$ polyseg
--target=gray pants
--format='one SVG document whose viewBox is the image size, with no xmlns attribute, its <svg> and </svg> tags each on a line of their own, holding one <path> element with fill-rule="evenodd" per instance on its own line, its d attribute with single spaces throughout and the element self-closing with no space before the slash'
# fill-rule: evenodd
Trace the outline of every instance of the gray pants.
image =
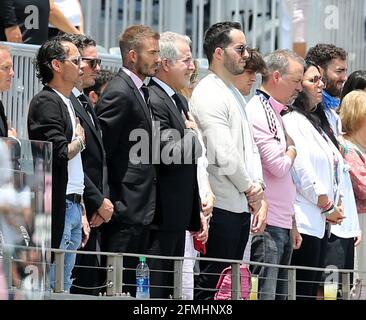
<svg viewBox="0 0 366 320">
<path fill-rule="evenodd" d="M 293 249 L 292 246 L 291 230 L 268 225 L 263 233 L 263 234 L 253 236 L 251 248 L 251 261 L 274 264 L 281 265 L 289 265 L 290 263 Z M 287 299 L 288 287 L 288 271 L 289 270 L 275 267 L 251 266 L 251 273 L 259 275 L 259 300 L 283 300 Z"/>
</svg>

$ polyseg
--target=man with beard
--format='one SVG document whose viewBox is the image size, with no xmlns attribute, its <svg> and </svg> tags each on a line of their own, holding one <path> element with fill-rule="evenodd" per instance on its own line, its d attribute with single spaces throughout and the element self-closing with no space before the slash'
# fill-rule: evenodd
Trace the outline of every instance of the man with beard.
<svg viewBox="0 0 366 320">
<path fill-rule="evenodd" d="M 250 227 L 255 232 L 261 231 L 265 223 L 266 210 L 262 210 L 263 198 L 263 190 L 262 171 L 259 153 L 254 141 L 245 110 L 245 102 L 242 95 L 232 84 L 234 76 L 243 73 L 249 55 L 247 49 L 246 39 L 239 23 L 229 22 L 221 22 L 211 26 L 205 33 L 204 49 L 209 62 L 209 74 L 199 82 L 192 95 L 191 101 L 191 110 L 197 121 L 198 126 L 207 142 L 207 155 L 209 162 L 208 170 L 211 187 L 217 199 L 210 225 L 206 254 L 201 256 L 209 258 L 242 259 L 244 250 L 248 239 Z M 218 274 L 230 264 L 207 261 L 200 261 L 201 273 L 197 279 L 197 289 L 195 293 L 195 299 L 212 299 L 215 293 L 214 289 L 219 278 Z M 254 214 L 253 224 L 250 226 L 250 213 Z"/>
<path fill-rule="evenodd" d="M 291 105 L 301 91 L 304 71 L 304 60 L 294 52 L 287 50 L 277 50 L 264 57 L 268 72 L 264 73 L 262 85 L 253 98 L 249 101 L 246 109 L 253 128 L 254 139 L 258 147 L 262 162 L 264 181 L 266 185 L 265 198 L 268 203 L 267 226 L 262 234 L 253 236 L 251 248 L 251 261 L 274 264 L 290 265 L 293 246 L 297 249 L 301 243 L 301 237 L 293 223 L 294 215 L 294 205 L 296 190 L 291 175 L 291 169 L 297 154 L 294 143 L 290 137 L 286 134 L 281 117 L 281 112 Z M 259 275 L 259 300 L 265 300 L 286 299 L 287 293 L 287 270 L 272 267 L 252 266 L 252 272 Z"/>
<path fill-rule="evenodd" d="M 123 32 L 119 41 L 123 65 L 116 76 L 111 80 L 97 104 L 95 108 L 102 129 L 104 146 L 106 153 L 110 198 L 114 206 L 114 214 L 110 223 L 106 224 L 102 234 L 102 251 L 147 254 L 149 227 L 154 217 L 156 193 L 156 168 L 152 162 L 153 114 L 150 107 L 147 87 L 142 83 L 147 76 L 154 76 L 160 64 L 159 45 L 160 36 L 149 27 L 141 25 L 132 25 Z M 135 272 L 127 270 L 123 275 L 124 282 L 131 286 L 123 288 L 134 295 L 136 288 L 130 285 L 135 284 Z M 124 268 L 136 268 L 139 259 L 124 257 Z"/>
<path fill-rule="evenodd" d="M 314 47 L 310 48 L 306 56 L 306 59 L 312 61 L 323 69 L 323 77 L 327 86 L 323 92 L 323 100 L 322 104 L 333 133 L 336 135 L 341 127 L 339 119 L 335 112 L 340 103 L 340 98 L 344 84 L 347 79 L 347 54 L 345 50 L 332 44 L 318 44 Z"/>
<path fill-rule="evenodd" d="M 323 70 L 323 76 L 326 87 L 323 91 L 323 99 L 320 106 L 319 104 L 317 113 L 319 117 L 322 129 L 325 131 L 337 148 L 340 148 L 336 137 L 340 137 L 342 132 L 342 126 L 341 121 L 336 111 L 340 104 L 340 98 L 344 84 L 347 79 L 347 52 L 343 49 L 330 44 L 317 44 L 316 46 L 309 49 L 306 58 L 318 64 Z M 326 254 L 324 261 L 324 266 L 332 265 L 342 269 L 354 269 L 354 247 L 360 243 L 361 239 L 359 232 L 357 210 L 349 172 L 345 170 L 340 178 L 343 179 L 342 188 L 344 213 L 346 218 L 341 225 L 332 225 L 330 229 L 331 233 L 327 241 Z M 322 293 L 320 287 L 318 293 L 321 297 Z"/>
</svg>

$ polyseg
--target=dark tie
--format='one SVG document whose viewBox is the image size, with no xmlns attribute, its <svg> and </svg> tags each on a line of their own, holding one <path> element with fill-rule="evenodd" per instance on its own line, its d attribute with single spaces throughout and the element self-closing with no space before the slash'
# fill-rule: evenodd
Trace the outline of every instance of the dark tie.
<svg viewBox="0 0 366 320">
<path fill-rule="evenodd" d="M 172 96 L 172 97 L 176 104 L 178 110 L 182 115 L 182 111 L 188 120 L 188 115 L 187 113 L 188 111 L 186 107 L 183 103 L 180 97 L 175 93 Z"/>
<path fill-rule="evenodd" d="M 151 108 L 150 101 L 150 97 L 148 87 L 146 85 L 142 85 L 141 88 L 142 93 L 143 91 L 144 99 L 145 101 L 150 113 L 151 119 L 154 120 L 154 117 L 153 112 Z"/>
<path fill-rule="evenodd" d="M 92 109 L 90 104 L 87 98 L 84 94 L 82 94 L 78 96 L 78 98 L 85 110 L 88 114 L 92 121 L 97 131 L 98 132 L 99 132 L 101 138 L 102 131 L 99 131 L 98 121 L 97 118 L 94 118 Z M 103 190 L 103 194 L 105 197 L 109 197 L 109 189 L 107 177 L 108 177 L 108 173 L 106 163 L 106 157 L 104 149 L 103 150 L 103 176 L 102 180 Z"/>
<path fill-rule="evenodd" d="M 148 90 L 147 86 L 143 85 L 141 87 L 141 91 L 143 92 L 144 98 L 145 101 L 148 106 L 149 106 L 150 102 L 149 90 Z"/>
<path fill-rule="evenodd" d="M 85 110 L 88 114 L 92 122 L 97 130 L 99 129 L 97 124 L 96 123 L 96 119 L 94 119 L 93 114 L 93 112 L 89 102 L 87 98 L 84 94 L 82 94 L 78 96 L 78 98 Z"/>
</svg>

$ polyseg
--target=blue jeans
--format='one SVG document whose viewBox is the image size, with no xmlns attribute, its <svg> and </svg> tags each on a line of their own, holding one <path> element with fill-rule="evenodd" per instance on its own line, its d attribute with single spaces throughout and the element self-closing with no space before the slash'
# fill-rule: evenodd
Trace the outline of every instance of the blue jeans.
<svg viewBox="0 0 366 320">
<path fill-rule="evenodd" d="M 291 230 L 268 225 L 263 233 L 263 234 L 253 236 L 251 247 L 251 261 L 274 264 L 281 265 L 289 265 L 290 263 L 293 249 L 292 246 Z M 287 298 L 288 288 L 288 270 L 286 269 L 274 267 L 252 266 L 251 271 L 259 276 L 259 300 L 284 300 Z"/>
<path fill-rule="evenodd" d="M 66 200 L 65 222 L 64 229 L 60 245 L 60 249 L 71 250 L 76 250 L 80 247 L 82 238 L 82 209 L 81 205 L 68 200 Z M 75 264 L 76 254 L 70 253 L 66 253 L 64 260 L 64 290 L 69 292 L 72 284 L 71 275 Z M 54 288 L 55 280 L 55 266 L 56 265 L 52 264 L 50 270 L 50 276 L 51 288 Z"/>
</svg>

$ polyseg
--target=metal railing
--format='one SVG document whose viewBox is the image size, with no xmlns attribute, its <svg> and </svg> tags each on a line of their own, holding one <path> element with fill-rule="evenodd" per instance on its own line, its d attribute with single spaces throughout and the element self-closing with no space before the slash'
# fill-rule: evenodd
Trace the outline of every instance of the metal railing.
<svg viewBox="0 0 366 320">
<path fill-rule="evenodd" d="M 189 258 L 185 257 L 167 257 L 163 256 L 143 255 L 149 259 L 162 259 L 174 261 L 174 279 L 174 283 L 171 289 L 173 293 L 170 299 L 179 300 L 183 300 L 183 293 L 182 295 L 183 286 L 182 278 L 183 272 L 183 263 L 184 259 L 189 259 L 197 262 L 204 261 L 209 261 L 231 265 L 232 271 L 231 278 L 231 300 L 240 300 L 241 296 L 240 265 L 244 263 L 248 265 L 280 268 L 288 270 L 288 279 L 283 279 L 287 284 L 288 292 L 286 295 L 288 300 L 296 300 L 298 297 L 296 291 L 297 279 L 296 275 L 298 270 L 303 270 L 333 273 L 339 275 L 340 283 L 334 282 L 333 285 L 335 289 L 333 297 L 324 297 L 324 299 L 335 299 L 350 300 L 350 276 L 356 272 L 361 273 L 366 273 L 354 270 L 330 268 L 320 268 L 278 265 L 248 261 L 204 258 L 194 257 Z M 107 297 L 111 297 L 123 299 L 129 299 L 134 298 L 122 291 L 124 284 L 123 275 L 123 259 L 126 257 L 138 257 L 141 255 L 135 254 L 96 252 L 72 251 L 57 249 L 48 249 L 47 252 L 53 251 L 55 254 L 55 285 L 51 299 L 58 299 L 57 294 L 65 294 L 63 287 L 63 266 L 65 253 L 71 253 L 95 255 L 102 255 L 107 257 L 106 268 L 100 268 L 107 271 L 106 283 L 98 288 L 105 289 Z M 5 268 L 8 272 L 7 278 L 10 290 L 17 290 L 12 285 L 12 265 L 20 261 L 12 257 L 5 255 L 3 259 Z M 252 283 L 250 295 L 250 300 L 257 300 L 259 295 L 266 293 L 258 290 L 258 277 L 252 274 Z M 45 280 L 41 283 L 45 284 L 42 289 L 43 297 L 46 299 L 50 298 L 49 282 L 47 282 L 47 277 L 44 273 Z M 78 295 L 78 299 L 91 299 L 90 295 Z M 44 262 L 37 262 L 43 269 L 47 268 L 48 263 Z M 25 250 L 32 250 L 37 248 L 16 246 Z M 207 291 L 216 291 L 216 288 L 208 288 Z M 341 298 L 337 297 L 337 292 L 341 292 Z M 150 270 L 151 271 L 169 272 L 170 271 Z M 256 279 L 256 285 L 253 285 L 253 279 Z M 59 296 L 59 298 L 64 299 L 65 295 Z M 325 282 L 317 282 L 321 285 Z M 305 297 L 314 299 L 317 297 Z M 42 296 L 38 293 L 37 298 Z"/>
</svg>

